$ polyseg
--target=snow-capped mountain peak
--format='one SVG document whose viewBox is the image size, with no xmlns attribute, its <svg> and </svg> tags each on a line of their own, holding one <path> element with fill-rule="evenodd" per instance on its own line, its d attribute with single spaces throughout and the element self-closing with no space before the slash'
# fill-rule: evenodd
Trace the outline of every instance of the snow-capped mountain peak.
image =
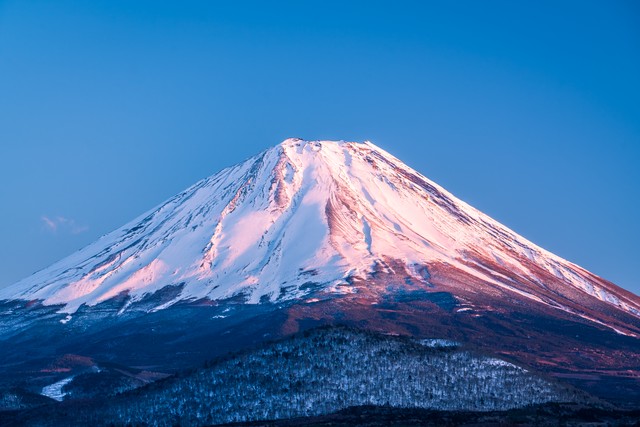
<svg viewBox="0 0 640 427">
<path fill-rule="evenodd" d="M 217 301 L 240 296 L 247 303 L 275 302 L 306 298 L 311 294 L 328 296 L 349 293 L 366 295 L 373 300 L 388 290 L 374 279 L 379 272 L 393 274 L 406 283 L 464 289 L 463 301 L 471 294 L 503 295 L 569 312 L 601 323 L 577 305 L 594 298 L 636 316 L 640 316 L 639 298 L 542 249 L 463 202 L 371 142 L 307 141 L 293 138 L 203 180 L 154 209 L 59 262 L 7 288 L 0 289 L 0 300 L 41 300 L 46 304 L 64 304 L 63 310 L 71 314 L 83 304 L 91 306 L 126 293 L 132 302 L 168 286 L 180 287 L 180 292 L 157 310 L 179 301 L 204 299 Z M 434 272 L 443 277 L 431 279 Z"/>
</svg>

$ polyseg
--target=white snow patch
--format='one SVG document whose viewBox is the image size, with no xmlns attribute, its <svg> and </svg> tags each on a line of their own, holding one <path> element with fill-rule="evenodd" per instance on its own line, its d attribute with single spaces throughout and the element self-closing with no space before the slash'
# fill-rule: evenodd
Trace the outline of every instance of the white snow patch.
<svg viewBox="0 0 640 427">
<path fill-rule="evenodd" d="M 58 401 L 62 401 L 66 393 L 62 392 L 62 388 L 73 380 L 74 376 L 70 376 L 72 377 L 65 378 L 57 382 L 47 386 L 43 387 L 40 394 L 51 398 Z"/>
<path fill-rule="evenodd" d="M 430 339 L 424 339 L 417 341 L 422 345 L 426 347 L 433 348 L 452 348 L 459 347 L 460 343 L 451 340 L 436 338 L 432 338 Z"/>
<path fill-rule="evenodd" d="M 521 371 L 526 372 L 527 372 L 527 370 L 518 366 L 508 362 L 501 359 L 493 358 L 484 359 L 484 363 L 494 366 L 504 366 L 514 368 Z"/>
</svg>

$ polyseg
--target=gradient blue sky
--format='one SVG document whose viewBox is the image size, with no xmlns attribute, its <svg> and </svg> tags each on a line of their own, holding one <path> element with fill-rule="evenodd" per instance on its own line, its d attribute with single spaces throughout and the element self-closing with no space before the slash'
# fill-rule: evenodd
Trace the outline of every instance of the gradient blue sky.
<svg viewBox="0 0 640 427">
<path fill-rule="evenodd" d="M 110 231 L 200 179 L 290 137 L 373 141 L 466 201 L 540 245 L 636 293 L 640 293 L 640 213 L 640 7 L 636 1 L 514 2 L 294 1 L 290 2 L 242 1 L 0 1 L 0 286 L 7 285 L 53 262 Z"/>
</svg>

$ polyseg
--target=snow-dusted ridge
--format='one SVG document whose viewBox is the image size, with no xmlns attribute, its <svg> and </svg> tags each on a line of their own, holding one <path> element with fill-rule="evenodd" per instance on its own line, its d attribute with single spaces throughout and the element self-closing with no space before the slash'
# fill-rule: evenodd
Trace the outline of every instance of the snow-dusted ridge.
<svg viewBox="0 0 640 427">
<path fill-rule="evenodd" d="M 372 143 L 289 140 L 201 181 L 161 205 L 70 256 L 0 291 L 0 300 L 41 300 L 46 304 L 64 304 L 63 312 L 73 313 L 83 304 L 94 305 L 125 293 L 134 301 L 169 285 L 182 286 L 179 296 L 155 309 L 162 309 L 177 301 L 202 299 L 220 300 L 242 294 L 250 304 L 304 298 L 311 284 L 330 293 L 358 292 L 345 284 L 351 277 L 367 278 L 377 266 L 388 266 L 388 260 L 400 260 L 409 276 L 424 280 L 423 266 L 439 262 L 477 279 L 491 289 L 587 317 L 573 309 L 566 308 L 556 294 L 566 299 L 586 294 L 640 318 L 638 299 L 583 269 L 540 248 L 454 196 Z M 548 291 L 550 277 L 556 287 Z"/>
</svg>

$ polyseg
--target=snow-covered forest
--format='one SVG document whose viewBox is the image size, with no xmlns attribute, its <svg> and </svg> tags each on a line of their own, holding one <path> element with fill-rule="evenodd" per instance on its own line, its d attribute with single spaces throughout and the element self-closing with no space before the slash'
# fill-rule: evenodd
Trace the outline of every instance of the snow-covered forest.
<svg viewBox="0 0 640 427">
<path fill-rule="evenodd" d="M 536 376 L 522 368 L 501 360 L 483 356 L 452 346 L 450 342 L 443 346 L 426 345 L 408 338 L 383 335 L 343 328 L 322 328 L 250 351 L 207 363 L 205 367 L 106 400 L 99 404 L 77 409 L 72 415 L 77 422 L 98 425 L 109 424 L 198 425 L 327 414 L 350 406 L 371 405 L 389 405 L 395 407 L 415 407 L 448 410 L 490 410 L 505 409 L 553 401 L 573 401 L 577 399 L 575 392 Z"/>
</svg>

